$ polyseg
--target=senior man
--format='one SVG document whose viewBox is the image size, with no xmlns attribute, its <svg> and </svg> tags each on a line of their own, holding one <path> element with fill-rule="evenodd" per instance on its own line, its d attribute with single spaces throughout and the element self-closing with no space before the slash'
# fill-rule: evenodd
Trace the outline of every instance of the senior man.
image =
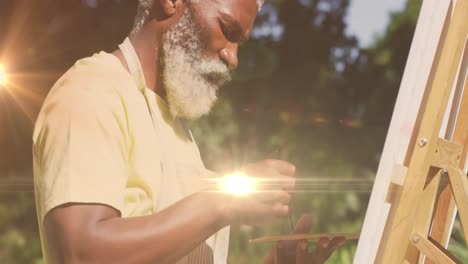
<svg viewBox="0 0 468 264">
<path fill-rule="evenodd" d="M 45 263 L 226 263 L 228 248 L 229 226 L 235 224 L 257 224 L 288 216 L 290 192 L 294 187 L 294 166 L 287 162 L 278 160 L 268 160 L 245 166 L 245 170 L 255 176 L 279 180 L 283 184 L 277 191 L 257 193 L 246 196 L 234 196 L 226 193 L 202 191 L 198 183 L 208 176 L 190 132 L 184 124 L 184 120 L 198 118 L 208 113 L 216 100 L 218 89 L 230 79 L 229 71 L 237 67 L 237 48 L 249 35 L 262 0 L 140 0 L 134 30 L 113 54 L 101 52 L 91 57 L 80 60 L 58 80 L 47 97 L 37 121 L 33 137 L 34 170 L 37 209 Z M 279 245 L 281 249 L 290 248 L 293 254 L 275 248 L 266 259 L 266 263 L 322 263 L 342 241 L 334 240 L 313 253 L 308 253 L 306 241 Z M 307 231 L 310 226 L 310 217 L 302 217 L 296 228 L 297 233 Z"/>
</svg>

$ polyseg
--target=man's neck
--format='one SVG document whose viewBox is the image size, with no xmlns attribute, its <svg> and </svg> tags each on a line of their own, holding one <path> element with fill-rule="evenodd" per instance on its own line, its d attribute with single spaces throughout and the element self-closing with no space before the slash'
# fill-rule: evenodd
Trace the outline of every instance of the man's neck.
<svg viewBox="0 0 468 264">
<path fill-rule="evenodd" d="M 138 32 L 129 36 L 129 38 L 135 50 L 141 65 L 145 79 L 148 88 L 156 93 L 163 98 L 165 98 L 165 92 L 162 87 L 161 72 L 161 64 L 159 61 L 160 38 L 156 32 L 149 32 L 151 29 L 144 27 Z M 128 66 L 120 50 L 116 50 L 113 54 L 117 56 L 127 70 L 128 72 Z"/>
</svg>

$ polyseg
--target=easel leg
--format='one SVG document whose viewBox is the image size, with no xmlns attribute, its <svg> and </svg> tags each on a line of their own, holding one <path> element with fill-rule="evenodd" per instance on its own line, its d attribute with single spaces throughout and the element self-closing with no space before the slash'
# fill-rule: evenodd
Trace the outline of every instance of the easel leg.
<svg viewBox="0 0 468 264">
<path fill-rule="evenodd" d="M 446 246 L 450 239 L 451 230 L 453 218 L 456 212 L 455 202 L 450 187 L 447 183 L 443 188 L 436 206 L 436 211 L 434 217 L 431 234 L 431 237 L 440 244 Z M 468 80 L 461 74 L 458 81 L 458 85 L 464 85 L 463 94 L 459 109 L 460 109 L 458 114 L 452 141 L 456 143 L 464 145 L 464 148 L 460 160 L 459 168 L 464 168 L 467 154 L 468 140 L 468 121 Z M 462 68 L 461 73 L 466 72 L 466 68 L 468 67 L 468 41 L 465 45 L 464 61 L 462 64 Z"/>
<path fill-rule="evenodd" d="M 411 242 L 415 245 L 419 251 L 423 254 L 435 264 L 456 264 L 461 263 L 456 259 L 452 256 L 442 247 L 437 245 L 433 242 L 424 237 L 423 235 L 417 233 L 413 235 Z"/>
<path fill-rule="evenodd" d="M 450 181 L 450 185 L 456 202 L 465 237 L 468 237 L 468 181 L 467 177 L 463 171 L 457 168 L 450 168 L 448 172 Z"/>
</svg>

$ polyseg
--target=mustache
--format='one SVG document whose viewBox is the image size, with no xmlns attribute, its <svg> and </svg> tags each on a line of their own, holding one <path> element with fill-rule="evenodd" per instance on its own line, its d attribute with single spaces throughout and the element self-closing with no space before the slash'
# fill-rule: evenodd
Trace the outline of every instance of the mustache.
<svg viewBox="0 0 468 264">
<path fill-rule="evenodd" d="M 206 79 L 214 83 L 223 84 L 232 81 L 232 77 L 231 72 L 227 66 L 223 62 L 219 61 L 209 60 L 211 61 L 205 61 L 200 63 L 199 66 L 199 73 Z"/>
<path fill-rule="evenodd" d="M 202 75 L 204 79 L 211 83 L 217 85 L 215 86 L 220 87 L 231 81 L 232 79 L 231 75 L 229 71 L 223 71 L 221 72 L 212 72 L 205 74 Z"/>
<path fill-rule="evenodd" d="M 232 79 L 231 72 L 229 71 L 220 71 L 214 72 L 214 71 L 212 72 L 205 73 L 201 74 L 206 78 L 211 79 L 220 79 L 228 81 L 231 81 Z"/>
</svg>

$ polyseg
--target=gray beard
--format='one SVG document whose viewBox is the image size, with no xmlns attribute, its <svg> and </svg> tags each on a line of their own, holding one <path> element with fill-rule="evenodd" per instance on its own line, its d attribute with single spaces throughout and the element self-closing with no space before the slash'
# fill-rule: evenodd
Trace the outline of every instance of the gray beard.
<svg viewBox="0 0 468 264">
<path fill-rule="evenodd" d="M 210 59 L 203 55 L 204 46 L 201 40 L 201 35 L 197 25 L 188 7 L 182 18 L 171 28 L 163 35 L 163 46 L 161 58 L 162 66 L 162 78 L 170 111 L 173 116 L 188 119 L 196 119 L 209 113 L 217 99 L 217 92 L 219 88 L 227 82 L 231 80 L 228 67 L 220 60 Z"/>
</svg>

